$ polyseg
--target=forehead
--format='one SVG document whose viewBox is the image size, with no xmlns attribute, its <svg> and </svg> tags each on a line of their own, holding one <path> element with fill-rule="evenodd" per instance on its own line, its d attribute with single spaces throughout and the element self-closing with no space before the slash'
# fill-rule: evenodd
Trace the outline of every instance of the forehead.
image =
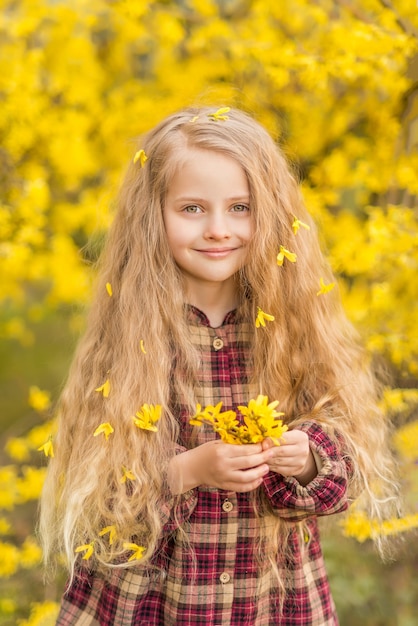
<svg viewBox="0 0 418 626">
<path fill-rule="evenodd" d="M 233 187 L 239 189 L 243 192 L 248 193 L 248 182 L 246 173 L 241 165 L 236 159 L 229 155 L 219 151 L 196 148 L 182 148 L 180 154 L 176 155 L 177 161 L 176 167 L 174 171 L 168 186 L 168 194 L 178 188 L 192 188 L 201 186 L 210 187 L 212 185 L 218 188 L 225 186 Z"/>
</svg>

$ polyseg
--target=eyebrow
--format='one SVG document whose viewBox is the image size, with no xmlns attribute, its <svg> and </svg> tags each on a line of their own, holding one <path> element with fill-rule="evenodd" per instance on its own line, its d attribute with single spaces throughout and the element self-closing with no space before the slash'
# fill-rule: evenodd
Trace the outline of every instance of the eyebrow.
<svg viewBox="0 0 418 626">
<path fill-rule="evenodd" d="M 181 197 L 175 198 L 176 203 L 177 202 L 202 202 L 202 203 L 207 201 L 207 199 L 195 197 L 196 196 L 190 196 L 188 197 Z M 247 202 L 247 204 L 250 200 L 250 196 L 248 195 L 242 195 L 244 196 L 231 197 L 224 199 L 228 202 Z"/>
</svg>

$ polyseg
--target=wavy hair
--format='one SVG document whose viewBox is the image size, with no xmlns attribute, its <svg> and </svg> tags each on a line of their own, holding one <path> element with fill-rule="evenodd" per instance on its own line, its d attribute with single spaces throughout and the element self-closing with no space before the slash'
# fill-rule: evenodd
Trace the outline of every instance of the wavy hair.
<svg viewBox="0 0 418 626">
<path fill-rule="evenodd" d="M 342 436 L 353 467 L 352 493 L 363 491 L 370 516 L 380 519 L 386 515 L 394 493 L 393 465 L 387 441 L 387 424 L 377 407 L 378 387 L 354 329 L 343 312 L 337 287 L 324 297 L 317 297 L 320 276 L 328 283 L 334 278 L 320 249 L 316 227 L 304 206 L 298 182 L 284 155 L 265 129 L 246 113 L 231 109 L 225 122 L 211 119 L 212 108 L 189 108 L 169 116 L 143 138 L 140 146 L 148 157 L 144 167 L 131 162 L 120 192 L 118 207 L 99 265 L 99 273 L 86 331 L 79 344 L 59 406 L 59 420 L 54 457 L 50 462 L 42 499 L 40 526 L 46 560 L 58 552 L 64 552 L 72 575 L 75 567 L 75 547 L 95 541 L 95 559 L 104 564 L 128 568 L 122 543 L 135 536 L 148 547 L 144 561 L 156 550 L 166 516 L 168 493 L 165 471 L 180 433 L 174 413 L 173 397 L 182 397 L 189 406 L 195 408 L 194 389 L 198 357 L 192 345 L 185 316 L 183 282 L 168 245 L 163 220 L 163 208 L 167 190 L 186 148 L 216 151 L 232 158 L 242 167 L 249 181 L 251 211 L 254 227 L 245 265 L 239 272 L 242 313 L 246 319 L 255 320 L 258 307 L 276 317 L 267 331 L 254 329 L 253 346 L 254 363 L 253 382 L 262 393 L 280 401 L 280 407 L 293 427 L 305 419 L 314 419 Z M 158 432 L 151 434 L 132 426 L 132 417 L 142 404 L 161 404 L 163 413 Z M 267 529 L 274 515 L 256 493 L 253 503 Z M 280 245 L 297 254 L 297 262 L 277 267 L 276 258 Z M 109 441 L 91 435 L 100 424 L 108 422 L 115 428 Z M 98 533 L 109 524 L 118 528 L 118 535 L 110 549 L 108 539 Z M 112 389 L 107 399 L 95 390 L 108 378 Z M 310 230 L 301 229 L 296 236 L 291 228 L 295 217 L 309 225 Z M 137 477 L 127 485 L 121 481 L 122 468 L 128 468 Z M 285 532 L 285 523 L 275 519 L 276 530 Z M 269 551 L 277 555 L 280 547 L 272 543 Z M 112 284 L 112 298 L 105 289 L 106 282 Z M 265 535 L 276 536 L 270 529 Z"/>
</svg>

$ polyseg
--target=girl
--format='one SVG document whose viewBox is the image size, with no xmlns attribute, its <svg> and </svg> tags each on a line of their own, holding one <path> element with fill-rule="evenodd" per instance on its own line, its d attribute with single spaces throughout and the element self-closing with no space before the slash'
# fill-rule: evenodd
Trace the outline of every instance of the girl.
<svg viewBox="0 0 418 626">
<path fill-rule="evenodd" d="M 41 526 L 46 557 L 65 551 L 70 574 L 57 625 L 146 625 L 321 626 L 338 624 L 323 564 L 316 517 L 342 512 L 361 490 L 373 517 L 382 515 L 393 484 L 384 423 L 376 405 L 376 386 L 353 330 L 342 311 L 336 288 L 331 291 L 332 275 L 319 248 L 315 226 L 305 210 L 297 184 L 282 154 L 266 131 L 250 117 L 238 110 L 188 109 L 168 117 L 147 135 L 128 171 L 102 261 L 97 293 L 60 405 L 59 428 L 43 496 Z M 270 437 L 255 437 L 242 446 L 223 441 L 203 417 L 235 410 L 241 420 L 248 402 L 269 421 L 278 414 L 263 396 L 278 402 L 288 429 L 279 442 Z"/>
</svg>

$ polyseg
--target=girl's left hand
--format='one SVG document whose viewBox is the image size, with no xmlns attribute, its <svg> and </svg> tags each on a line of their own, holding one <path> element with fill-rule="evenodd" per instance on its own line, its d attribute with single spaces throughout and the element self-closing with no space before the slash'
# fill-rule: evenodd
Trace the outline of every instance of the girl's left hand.
<svg viewBox="0 0 418 626">
<path fill-rule="evenodd" d="M 303 485 L 308 484 L 317 474 L 317 469 L 315 461 L 309 445 L 309 438 L 305 432 L 296 429 L 287 431 L 280 440 L 280 446 L 276 446 L 270 438 L 265 439 L 262 443 L 263 450 L 274 449 L 273 455 L 267 462 L 271 471 L 279 473 L 285 476 L 293 476 Z"/>
</svg>

